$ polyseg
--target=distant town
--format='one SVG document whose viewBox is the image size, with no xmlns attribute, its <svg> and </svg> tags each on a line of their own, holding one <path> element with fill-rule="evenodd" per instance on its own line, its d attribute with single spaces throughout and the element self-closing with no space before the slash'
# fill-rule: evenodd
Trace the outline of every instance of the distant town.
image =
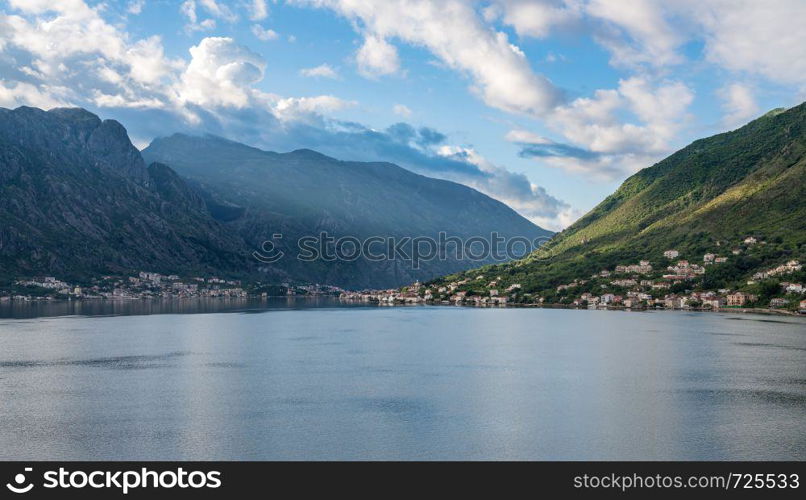
<svg viewBox="0 0 806 500">
<path fill-rule="evenodd" d="M 643 309 L 653 308 L 707 310 L 719 310 L 743 308 L 765 309 L 806 314 L 806 289 L 803 284 L 790 281 L 785 278 L 802 270 L 802 264 L 796 260 L 789 260 L 776 267 L 754 273 L 745 283 L 749 286 L 761 283 L 774 287 L 771 293 L 773 297 L 762 303 L 759 295 L 740 290 L 724 289 L 704 290 L 698 282 L 712 267 L 727 263 L 731 257 L 739 255 L 749 247 L 766 244 L 752 235 L 741 241 L 742 245 L 730 250 L 728 255 L 706 253 L 697 257 L 696 261 L 684 259 L 679 251 L 670 248 L 662 253 L 663 261 L 671 263 L 664 268 L 657 268 L 648 260 L 618 265 L 611 269 L 603 269 L 594 275 L 558 285 L 551 299 L 540 294 L 524 293 L 521 283 L 504 283 L 503 276 L 486 276 L 483 271 L 472 277 L 445 283 L 422 284 L 418 282 L 398 290 L 347 292 L 341 294 L 341 300 L 399 304 L 433 303 L 484 306 L 529 305 L 560 306 L 582 308 Z"/>
<path fill-rule="evenodd" d="M 637 310 L 654 308 L 699 310 L 760 309 L 806 314 L 806 286 L 788 278 L 793 275 L 802 275 L 803 265 L 797 260 L 788 260 L 775 267 L 756 272 L 746 282 L 747 287 L 764 283 L 768 298 L 743 290 L 721 288 L 714 290 L 702 289 L 702 278 L 709 272 L 755 245 L 766 244 L 755 237 L 746 237 L 742 245 L 722 254 L 716 252 L 703 254 L 691 260 L 685 259 L 678 250 L 668 249 L 659 256 L 666 265 L 657 267 L 649 260 L 620 264 L 592 275 L 559 285 L 551 294 L 525 292 L 521 283 L 505 283 L 503 276 L 488 276 L 483 269 L 461 280 L 423 284 L 418 282 L 399 289 L 351 291 L 328 285 L 283 283 L 279 284 L 245 283 L 240 281 L 216 277 L 183 277 L 144 271 L 128 276 L 112 275 L 102 276 L 83 284 L 71 283 L 53 276 L 41 276 L 15 280 L 11 286 L 0 290 L 0 302 L 55 300 L 115 300 L 193 298 L 237 298 L 283 296 L 338 296 L 341 300 L 386 305 L 427 303 L 484 306 L 559 306 L 580 308 L 626 309 Z"/>
<path fill-rule="evenodd" d="M 216 277 L 198 277 L 183 278 L 177 275 L 165 275 L 154 272 L 141 271 L 134 276 L 104 276 L 91 280 L 89 285 L 82 285 L 68 282 L 53 276 L 43 276 L 16 280 L 8 290 L 0 290 L 0 302 L 17 301 L 31 301 L 64 299 L 71 300 L 89 300 L 102 299 L 117 300 L 183 298 L 237 298 L 300 295 L 337 295 L 343 292 L 341 288 L 320 284 L 295 285 L 288 283 L 269 285 L 258 283 L 243 284 L 238 280 L 232 280 Z"/>
</svg>

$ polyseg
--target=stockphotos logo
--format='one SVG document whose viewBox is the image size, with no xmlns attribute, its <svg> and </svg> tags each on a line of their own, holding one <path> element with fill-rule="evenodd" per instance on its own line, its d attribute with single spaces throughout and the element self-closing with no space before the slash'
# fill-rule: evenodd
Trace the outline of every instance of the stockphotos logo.
<svg viewBox="0 0 806 500">
<path fill-rule="evenodd" d="M 182 468 L 160 472 L 147 469 L 121 471 L 95 470 L 89 472 L 81 471 L 71 471 L 61 467 L 57 470 L 49 470 L 43 473 L 42 487 L 48 489 L 81 489 L 86 488 L 119 490 L 125 495 L 131 490 L 139 488 L 184 489 L 219 488 L 222 484 L 220 471 L 187 471 Z M 13 483 L 6 483 L 7 488 L 14 493 L 21 494 L 30 492 L 35 486 L 24 473 L 19 473 L 15 475 Z M 33 472 L 32 467 L 26 467 L 24 472 Z"/>
<path fill-rule="evenodd" d="M 24 473 L 17 473 L 14 478 L 14 483 L 7 483 L 6 486 L 9 490 L 15 493 L 21 494 L 29 492 L 34 487 L 34 483 L 27 483 L 27 479 Z M 32 468 L 27 467 L 23 470 L 26 472 L 32 472 Z"/>
</svg>

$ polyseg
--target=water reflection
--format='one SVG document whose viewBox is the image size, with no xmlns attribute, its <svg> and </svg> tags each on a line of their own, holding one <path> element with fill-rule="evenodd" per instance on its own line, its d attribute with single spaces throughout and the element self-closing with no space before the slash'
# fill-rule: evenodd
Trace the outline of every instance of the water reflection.
<svg viewBox="0 0 806 500">
<path fill-rule="evenodd" d="M 0 459 L 164 459 L 169 460 L 272 459 L 805 459 L 806 453 L 806 324 L 801 318 L 782 318 L 771 324 L 765 317 L 707 314 L 688 315 L 669 312 L 626 314 L 598 311 L 445 308 L 344 308 L 285 299 L 268 304 L 238 304 L 225 314 L 153 314 L 43 317 L 0 320 Z"/>
<path fill-rule="evenodd" d="M 317 307 L 349 307 L 349 304 L 343 304 L 333 297 L 323 296 L 291 296 L 287 297 L 252 298 L 191 298 L 132 300 L 91 300 L 17 301 L 0 301 L 0 318 L 13 318 L 17 319 L 43 317 L 67 316 L 141 315 L 162 314 L 191 314 L 228 312 L 259 313 L 269 309 L 295 309 Z"/>
</svg>

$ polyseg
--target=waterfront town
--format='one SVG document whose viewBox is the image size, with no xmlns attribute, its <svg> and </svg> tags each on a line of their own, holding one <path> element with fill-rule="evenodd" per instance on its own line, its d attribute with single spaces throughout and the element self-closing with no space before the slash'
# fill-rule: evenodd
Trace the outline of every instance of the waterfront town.
<svg viewBox="0 0 806 500">
<path fill-rule="evenodd" d="M 216 277 L 199 277 L 181 278 L 177 275 L 166 275 L 153 272 L 141 271 L 134 276 L 103 276 L 83 285 L 69 282 L 50 276 L 43 276 L 17 280 L 6 290 L 0 290 L 0 302 L 50 300 L 86 300 L 101 299 L 116 300 L 186 298 L 236 298 L 305 295 L 335 295 L 344 291 L 340 288 L 326 285 L 313 284 L 305 285 L 295 285 L 284 283 L 278 285 L 244 284 L 239 280 L 232 280 Z"/>
<path fill-rule="evenodd" d="M 616 309 L 647 309 L 651 308 L 705 310 L 718 310 L 752 308 L 806 313 L 806 287 L 801 283 L 791 281 L 786 277 L 800 273 L 803 267 L 799 261 L 790 259 L 777 266 L 754 273 L 745 283 L 747 289 L 763 283 L 771 297 L 767 298 L 744 290 L 721 288 L 713 290 L 702 289 L 702 279 L 708 270 L 727 263 L 731 257 L 742 253 L 743 249 L 735 248 L 727 256 L 709 252 L 698 256 L 697 261 L 684 259 L 679 251 L 670 249 L 663 252 L 662 257 L 670 265 L 658 269 L 648 260 L 621 264 L 589 276 L 558 285 L 552 294 L 524 293 L 521 283 L 503 283 L 504 278 L 500 276 L 487 276 L 482 272 L 475 276 L 445 283 L 431 284 L 415 283 L 405 288 L 378 291 L 346 292 L 340 295 L 342 300 L 372 302 L 387 305 L 429 303 L 486 306 L 521 305 Z M 747 247 L 765 243 L 752 236 L 741 241 Z"/>
<path fill-rule="evenodd" d="M 416 304 L 445 304 L 483 306 L 533 306 L 640 310 L 653 308 L 698 310 L 761 309 L 806 313 L 806 289 L 802 264 L 798 260 L 790 259 L 770 268 L 755 272 L 745 280 L 743 289 L 704 289 L 703 278 L 709 270 L 724 265 L 750 247 L 765 243 L 751 236 L 742 241 L 744 247 L 731 249 L 729 256 L 708 252 L 688 260 L 676 249 L 663 251 L 661 260 L 668 265 L 658 266 L 649 260 L 620 264 L 610 269 L 603 269 L 593 275 L 557 285 L 551 293 L 528 293 L 520 283 L 506 283 L 502 276 L 489 276 L 482 270 L 458 280 L 425 284 L 418 282 L 399 289 L 347 291 L 335 286 L 315 284 L 272 284 L 250 283 L 216 277 L 183 277 L 144 271 L 128 276 L 104 276 L 82 283 L 72 283 L 49 275 L 15 280 L 10 287 L 0 288 L 0 302 L 52 300 L 111 300 L 201 298 L 237 298 L 283 296 L 338 296 L 340 300 L 385 305 Z M 753 292 L 754 285 L 765 286 L 765 298 Z"/>
</svg>

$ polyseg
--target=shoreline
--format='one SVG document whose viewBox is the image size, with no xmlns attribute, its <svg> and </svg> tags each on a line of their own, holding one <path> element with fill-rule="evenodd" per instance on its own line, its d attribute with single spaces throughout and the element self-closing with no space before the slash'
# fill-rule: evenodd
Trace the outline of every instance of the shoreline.
<svg viewBox="0 0 806 500">
<path fill-rule="evenodd" d="M 734 313 L 753 314 L 780 315 L 806 318 L 806 312 L 801 312 L 777 309 L 759 308 L 723 308 L 715 309 L 693 308 L 686 309 L 674 308 L 630 308 L 617 306 L 599 307 L 579 307 L 571 305 L 553 304 L 499 304 L 482 305 L 459 303 L 447 303 L 433 302 L 413 303 L 385 304 L 370 301 L 365 303 L 386 307 L 428 305 L 433 306 L 440 306 L 495 309 L 520 308 L 555 309 L 635 312 L 663 311 L 680 312 L 715 313 Z M 362 303 L 362 301 L 353 301 L 347 300 L 345 302 Z"/>
<path fill-rule="evenodd" d="M 355 305 L 362 305 L 381 307 L 401 307 L 424 306 L 480 308 L 496 309 L 521 308 L 612 311 L 634 312 L 666 311 L 708 313 L 732 313 L 788 316 L 806 318 L 806 311 L 799 312 L 781 309 L 761 308 L 721 308 L 717 309 L 703 308 L 665 308 L 661 307 L 653 308 L 629 308 L 621 306 L 593 307 L 581 307 L 572 305 L 554 304 L 482 304 L 427 301 L 413 303 L 409 302 L 391 303 L 385 303 L 378 301 L 355 300 L 342 298 L 334 295 L 274 295 L 268 296 L 230 297 L 223 296 L 213 297 L 118 297 L 113 298 L 105 297 L 89 297 L 73 299 L 52 298 L 48 299 L 6 300 L 0 301 L 0 306 L 17 305 L 33 305 L 79 303 L 83 302 L 92 303 L 127 303 L 146 302 L 151 303 L 189 301 L 238 301 L 259 301 L 283 299 L 292 300 L 330 299 L 336 302 Z"/>
</svg>

